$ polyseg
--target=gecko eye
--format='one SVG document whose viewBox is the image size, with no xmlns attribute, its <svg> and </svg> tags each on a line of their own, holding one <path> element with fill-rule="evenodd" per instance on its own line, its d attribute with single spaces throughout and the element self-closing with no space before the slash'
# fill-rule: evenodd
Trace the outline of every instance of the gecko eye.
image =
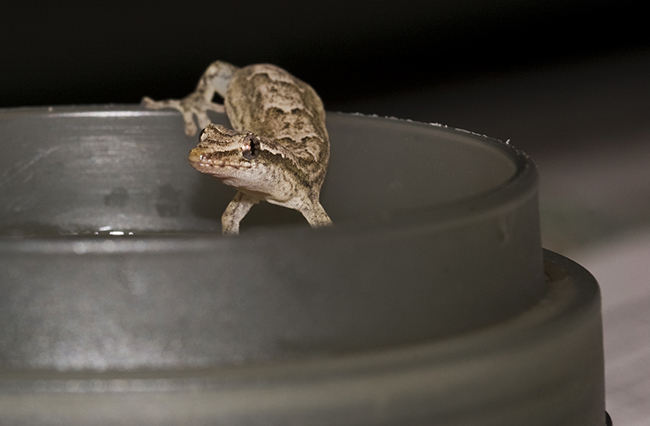
<svg viewBox="0 0 650 426">
<path fill-rule="evenodd" d="M 249 135 L 244 138 L 244 143 L 242 147 L 242 154 L 245 159 L 249 161 L 258 156 L 260 149 L 260 142 L 255 136 Z"/>
<path fill-rule="evenodd" d="M 202 129 L 199 135 L 199 141 L 203 141 L 205 133 L 207 127 Z"/>
</svg>

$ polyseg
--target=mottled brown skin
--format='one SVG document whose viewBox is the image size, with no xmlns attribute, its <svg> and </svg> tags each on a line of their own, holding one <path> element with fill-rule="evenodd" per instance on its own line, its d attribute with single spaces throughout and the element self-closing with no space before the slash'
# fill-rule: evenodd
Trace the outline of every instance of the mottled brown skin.
<svg viewBox="0 0 650 426">
<path fill-rule="evenodd" d="M 153 101 L 146 97 L 142 102 L 149 108 L 173 107 L 182 112 L 186 125 L 186 134 L 196 133 L 193 115 L 204 129 L 201 134 L 199 144 L 189 154 L 190 163 L 199 171 L 212 175 L 224 183 L 237 188 L 238 192 L 222 216 L 223 234 L 238 234 L 240 222 L 254 204 L 262 200 L 300 211 L 312 227 L 331 225 L 331 220 L 319 202 L 320 189 L 325 178 L 329 157 L 329 140 L 325 124 L 325 112 L 320 98 L 310 86 L 278 67 L 270 64 L 260 64 L 238 68 L 218 60 L 206 70 L 195 91 L 183 100 Z M 234 130 L 218 125 L 208 123 L 207 110 L 220 111 L 226 111 Z M 211 102 L 215 91 L 224 97 L 224 106 Z"/>
</svg>

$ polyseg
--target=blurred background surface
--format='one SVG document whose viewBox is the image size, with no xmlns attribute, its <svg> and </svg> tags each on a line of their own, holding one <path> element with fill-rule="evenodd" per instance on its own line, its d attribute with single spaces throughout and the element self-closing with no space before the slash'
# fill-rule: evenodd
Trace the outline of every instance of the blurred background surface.
<svg viewBox="0 0 650 426">
<path fill-rule="evenodd" d="M 335 0 L 327 2 L 281 1 L 190 1 L 175 3 L 120 1 L 71 3 L 18 3 L 4 5 L 0 20 L 0 108 L 41 105 L 137 103 L 144 94 L 156 98 L 182 97 L 192 90 L 205 67 L 216 58 L 240 65 L 263 62 L 279 64 L 315 87 L 329 110 L 384 115 L 448 125 L 506 140 L 528 153 L 538 164 L 541 177 L 540 198 L 544 246 L 579 262 L 599 279 L 603 294 L 608 409 L 617 425 L 649 425 L 650 418 L 650 267 L 650 37 L 644 12 L 632 1 L 415 0 L 362 2 Z"/>
</svg>

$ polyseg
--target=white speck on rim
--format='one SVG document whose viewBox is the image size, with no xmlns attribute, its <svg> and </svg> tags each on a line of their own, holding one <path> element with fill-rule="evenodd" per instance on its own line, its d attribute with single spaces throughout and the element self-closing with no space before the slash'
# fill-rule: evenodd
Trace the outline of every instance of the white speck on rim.
<svg viewBox="0 0 650 426">
<path fill-rule="evenodd" d="M 88 249 L 86 243 L 82 242 L 75 242 L 73 246 L 73 251 L 77 254 L 82 254 L 86 253 Z"/>
</svg>

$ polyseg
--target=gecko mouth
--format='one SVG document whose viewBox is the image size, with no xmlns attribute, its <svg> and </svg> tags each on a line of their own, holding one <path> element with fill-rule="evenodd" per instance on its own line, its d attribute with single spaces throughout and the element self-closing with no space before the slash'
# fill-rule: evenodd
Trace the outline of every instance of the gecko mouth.
<svg viewBox="0 0 650 426">
<path fill-rule="evenodd" d="M 191 165 L 196 169 L 203 172 L 209 172 L 216 171 L 220 169 L 228 169 L 243 170 L 252 168 L 253 164 L 249 162 L 234 162 L 225 160 L 215 161 L 209 159 L 206 155 L 195 149 L 194 149 L 189 153 L 188 159 Z"/>
</svg>

